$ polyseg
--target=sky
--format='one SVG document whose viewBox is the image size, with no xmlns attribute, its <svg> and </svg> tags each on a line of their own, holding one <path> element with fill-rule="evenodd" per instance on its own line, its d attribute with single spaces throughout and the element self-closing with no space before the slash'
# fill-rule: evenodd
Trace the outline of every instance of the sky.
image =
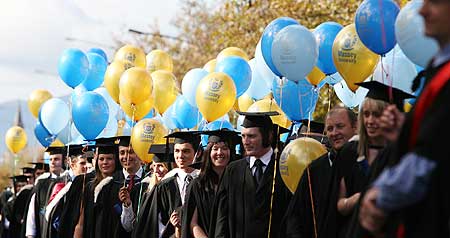
<svg viewBox="0 0 450 238">
<path fill-rule="evenodd" d="M 86 51 L 93 47 L 99 47 L 105 49 L 110 59 L 115 51 L 105 46 L 112 45 L 112 37 L 116 34 L 130 28 L 149 32 L 148 26 L 157 20 L 161 28 L 161 34 L 176 34 L 176 29 L 171 26 L 170 22 L 177 12 L 178 6 L 178 0 L 131 0 L 127 1 L 109 0 L 0 0 L 0 30 L 3 34 L 0 38 L 0 104 L 16 100 L 25 100 L 34 89 L 47 89 L 56 97 L 69 94 L 72 90 L 65 85 L 63 81 L 57 77 L 57 62 L 64 49 L 74 47 Z"/>
<path fill-rule="evenodd" d="M 107 45 L 113 45 L 112 40 L 114 35 L 121 34 L 130 28 L 142 31 L 150 31 L 149 26 L 157 20 L 161 29 L 161 34 L 176 35 L 177 31 L 171 24 L 171 20 L 176 14 L 179 8 L 179 0 L 130 0 L 126 1 L 120 0 L 0 0 L 0 54 L 0 157 L 6 149 L 4 138 L 7 129 L 11 127 L 17 110 L 18 101 L 22 102 L 21 110 L 28 138 L 28 145 L 38 145 L 32 130 L 36 122 L 25 104 L 28 97 L 35 89 L 45 89 L 51 92 L 54 97 L 69 95 L 72 91 L 57 75 L 57 63 L 62 52 L 68 48 L 78 48 L 86 52 L 91 48 L 96 47 L 104 48 L 110 60 L 114 54 L 114 49 L 108 48 Z M 120 36 L 127 38 L 126 34 Z"/>
</svg>

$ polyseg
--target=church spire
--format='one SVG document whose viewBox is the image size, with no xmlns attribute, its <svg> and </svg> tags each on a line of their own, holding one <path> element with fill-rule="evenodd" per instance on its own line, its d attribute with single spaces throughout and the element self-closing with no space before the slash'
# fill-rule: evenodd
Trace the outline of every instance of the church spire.
<svg viewBox="0 0 450 238">
<path fill-rule="evenodd" d="M 16 126 L 20 126 L 18 127 L 24 128 L 24 126 L 22 118 L 21 109 L 20 102 L 19 100 L 17 110 L 14 122 L 15 127 Z"/>
</svg>

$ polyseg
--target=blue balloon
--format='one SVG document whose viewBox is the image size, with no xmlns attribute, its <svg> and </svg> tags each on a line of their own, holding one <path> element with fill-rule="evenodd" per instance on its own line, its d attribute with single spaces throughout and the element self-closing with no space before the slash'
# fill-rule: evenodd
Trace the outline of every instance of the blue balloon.
<svg viewBox="0 0 450 238">
<path fill-rule="evenodd" d="M 87 77 L 85 79 L 81 84 L 82 85 L 87 89 L 85 90 L 91 91 L 97 88 L 102 84 L 104 80 L 104 76 L 107 68 L 107 63 L 104 59 L 103 57 L 98 54 L 94 53 L 88 53 L 87 55 L 89 62 L 89 69 Z"/>
<path fill-rule="evenodd" d="M 258 100 L 263 98 L 269 94 L 270 92 L 270 87 L 268 87 L 265 81 L 258 70 L 257 69 L 256 63 L 256 59 L 251 59 L 249 62 L 252 72 L 252 77 L 250 85 L 245 93 L 251 97 L 252 98 Z"/>
<path fill-rule="evenodd" d="M 324 22 L 315 28 L 313 32 L 314 35 L 318 44 L 319 50 L 319 54 L 317 64 L 317 66 L 324 74 L 329 75 L 334 74 L 337 70 L 334 64 L 332 54 L 332 49 L 334 41 L 336 37 L 339 32 L 343 27 L 343 26 L 335 22 Z"/>
<path fill-rule="evenodd" d="M 106 62 L 108 62 L 107 54 L 101 49 L 99 48 L 92 48 L 88 50 L 88 53 L 95 53 L 103 57 Z"/>
<path fill-rule="evenodd" d="M 209 74 L 206 70 L 199 68 L 195 68 L 188 71 L 183 78 L 182 83 L 182 93 L 189 104 L 194 107 L 197 108 L 196 99 L 196 93 L 197 87 L 201 79 L 202 79 Z"/>
<path fill-rule="evenodd" d="M 393 0 L 366 0 L 357 8 L 355 19 L 355 24 L 357 33 L 364 45 L 372 51 L 380 55 L 384 55 L 396 46 L 395 27 L 395 22 L 400 10 L 398 5 Z"/>
<path fill-rule="evenodd" d="M 53 138 L 52 136 L 42 124 L 38 121 L 37 121 L 35 126 L 34 131 L 35 136 L 40 143 L 43 147 L 49 147 L 51 144 L 53 140 Z"/>
<path fill-rule="evenodd" d="M 67 104 L 62 100 L 58 98 L 52 98 L 43 103 L 40 109 L 39 114 L 39 121 L 47 130 L 51 134 L 55 136 L 59 134 L 67 125 L 70 119 L 70 110 Z"/>
<path fill-rule="evenodd" d="M 214 130 L 218 130 L 223 129 L 225 128 L 230 130 L 234 130 L 234 128 L 232 124 L 228 121 L 224 120 L 217 120 L 210 123 L 206 124 L 202 130 L 209 130 L 207 131 Z"/>
<path fill-rule="evenodd" d="M 272 89 L 274 98 L 275 100 L 282 110 L 290 120 L 297 121 L 304 119 L 310 118 L 310 113 L 314 112 L 318 97 L 318 91 L 307 81 L 304 79 L 297 82 L 295 82 L 288 80 L 274 80 Z"/>
<path fill-rule="evenodd" d="M 66 49 L 63 53 L 59 60 L 58 65 L 58 72 L 61 78 L 69 87 L 74 88 L 86 79 L 89 69 L 89 61 L 87 56 L 80 50 L 71 48 L 72 49 Z"/>
<path fill-rule="evenodd" d="M 241 96 L 247 90 L 250 85 L 252 77 L 252 72 L 250 67 L 246 60 L 240 57 L 232 56 L 225 58 L 216 64 L 215 72 L 221 72 L 225 73 L 232 78 L 235 84 L 237 92 L 237 97 Z"/>
<path fill-rule="evenodd" d="M 342 81 L 343 79 L 341 75 L 337 72 L 333 74 L 328 76 L 323 80 L 322 79 L 321 83 L 323 82 L 327 83 L 332 86 L 333 86 L 338 83 Z"/>
<path fill-rule="evenodd" d="M 173 104 L 163 113 L 162 118 L 162 122 L 165 126 L 167 128 L 171 130 L 178 128 L 178 122 L 176 119 L 176 114 L 174 110 L 174 104 Z"/>
<path fill-rule="evenodd" d="M 94 92 L 89 91 L 79 96 L 77 101 L 72 104 L 72 115 L 73 121 L 77 129 L 84 138 L 88 140 L 94 140 L 102 131 L 105 127 L 108 121 L 109 117 L 109 110 L 108 105 L 104 98 L 100 95 Z"/>
<path fill-rule="evenodd" d="M 296 24 L 298 25 L 299 24 L 295 19 L 287 17 L 281 17 L 274 20 L 266 26 L 261 39 L 261 48 L 263 57 L 267 65 L 272 71 L 272 72 L 278 76 L 282 76 L 282 75 L 276 68 L 272 60 L 272 44 L 276 34 L 282 29 L 287 26 Z"/>
<path fill-rule="evenodd" d="M 190 105 L 186 99 L 183 95 L 180 95 L 176 100 L 174 104 L 174 109 L 173 109 L 176 114 L 176 118 L 175 118 L 178 123 L 180 129 L 184 128 L 189 129 L 195 127 L 198 123 L 201 117 L 197 108 Z"/>
</svg>

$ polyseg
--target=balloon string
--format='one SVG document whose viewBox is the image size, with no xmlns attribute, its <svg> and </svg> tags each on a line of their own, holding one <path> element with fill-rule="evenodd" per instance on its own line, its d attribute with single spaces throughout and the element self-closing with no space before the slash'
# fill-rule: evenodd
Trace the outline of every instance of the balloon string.
<svg viewBox="0 0 450 238">
<path fill-rule="evenodd" d="M 142 181 L 140 184 L 139 195 L 137 207 L 136 219 L 136 223 L 140 222 L 139 221 L 139 215 L 141 206 L 142 192 Z"/>
<path fill-rule="evenodd" d="M 135 116 L 136 108 L 135 104 L 132 103 L 131 106 L 132 110 L 131 125 L 131 134 L 133 134 L 133 129 L 135 125 Z M 126 162 L 127 166 L 129 164 L 129 160 L 131 151 L 131 138 L 128 145 L 128 146 Z M 125 177 L 123 187 L 127 186 L 126 185 L 126 179 Z"/>
<path fill-rule="evenodd" d="M 317 228 L 316 219 L 314 203 L 312 190 L 312 186 L 310 177 L 310 173 L 309 166 L 305 169 L 307 170 L 308 180 L 309 189 L 311 205 L 313 219 L 314 231 L 314 237 L 317 238 Z"/>
<path fill-rule="evenodd" d="M 273 178 L 272 185 L 271 199 L 270 203 L 269 218 L 268 236 L 266 237 L 270 238 L 271 236 L 271 226 L 273 214 L 272 215 L 274 196 L 275 188 L 275 184 L 277 172 L 277 164 L 278 158 L 279 152 L 278 154 L 279 149 L 278 148 L 279 146 L 278 139 L 276 139 L 275 155 L 274 166 Z M 279 134 L 279 127 L 277 127 L 277 133 L 275 134 Z"/>
<path fill-rule="evenodd" d="M 16 166 L 18 160 L 18 156 L 17 153 L 14 153 L 13 158 L 14 156 L 13 167 L 12 171 L 13 183 L 13 193 L 15 199 L 16 195 L 16 193 L 19 191 L 16 191 L 16 187 L 15 189 L 16 183 L 15 172 L 16 168 L 17 164 Z"/>
</svg>

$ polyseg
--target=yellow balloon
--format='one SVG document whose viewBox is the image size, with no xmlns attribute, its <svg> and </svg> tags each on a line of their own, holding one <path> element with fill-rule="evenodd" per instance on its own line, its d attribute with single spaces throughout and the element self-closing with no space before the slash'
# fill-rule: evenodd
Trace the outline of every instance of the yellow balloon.
<svg viewBox="0 0 450 238">
<path fill-rule="evenodd" d="M 120 105 L 123 110 L 127 115 L 128 117 L 133 118 L 133 115 L 134 117 L 134 121 L 137 121 L 143 118 L 149 113 L 153 106 L 153 98 L 151 97 L 145 101 L 139 104 L 133 105 L 128 101 L 121 95 L 120 96 Z M 134 116 L 133 114 L 133 106 L 134 107 Z"/>
<path fill-rule="evenodd" d="M 408 102 L 407 101 L 404 105 L 404 110 L 405 112 L 409 112 L 412 108 L 413 105 Z"/>
<path fill-rule="evenodd" d="M 134 126 L 132 131 L 131 140 L 132 147 L 135 152 L 143 162 L 147 163 L 151 162 L 153 158 L 153 154 L 148 154 L 149 147 L 153 144 L 161 144 L 166 142 L 164 137 L 167 133 L 166 128 L 158 121 L 154 119 L 148 119 L 148 118 L 140 121 Z"/>
<path fill-rule="evenodd" d="M 63 147 L 65 146 L 64 143 L 63 143 L 58 139 L 57 139 L 51 143 L 50 147 Z"/>
<path fill-rule="evenodd" d="M 203 69 L 207 71 L 209 73 L 215 72 L 215 69 L 217 61 L 216 59 L 213 59 L 209 61 L 204 65 Z"/>
<path fill-rule="evenodd" d="M 350 24 L 342 29 L 335 38 L 332 49 L 333 61 L 338 71 L 347 83 L 348 86 L 354 93 L 358 87 L 355 83 L 363 82 L 366 79 L 372 74 L 379 60 L 379 56 L 371 51 L 362 43 L 357 34 L 354 24 Z"/>
<path fill-rule="evenodd" d="M 293 140 L 284 148 L 280 157 L 280 161 L 279 170 L 282 178 L 285 184 L 292 193 L 295 193 L 297 186 L 302 175 L 304 171 L 311 162 L 321 156 L 327 152 L 325 148 L 321 143 L 314 139 L 307 137 L 304 137 Z"/>
<path fill-rule="evenodd" d="M 276 103 L 275 100 L 271 99 L 263 99 L 258 101 L 257 101 L 251 105 L 248 109 L 248 112 L 262 112 L 273 111 L 277 111 L 280 115 L 275 116 L 271 116 L 272 121 L 273 123 L 283 127 L 288 128 L 292 125 L 290 121 L 286 116 L 284 112 L 281 109 Z"/>
<path fill-rule="evenodd" d="M 237 56 L 242 58 L 248 61 L 249 59 L 248 55 L 241 49 L 237 47 L 230 47 L 223 49 L 218 55 L 216 59 L 217 59 L 217 62 L 222 60 L 224 58 L 230 56 Z"/>
<path fill-rule="evenodd" d="M 172 58 L 169 54 L 164 51 L 160 50 L 153 50 L 146 56 L 147 66 L 148 71 L 151 73 L 158 70 L 165 70 L 171 72 L 173 71 L 173 62 Z"/>
<path fill-rule="evenodd" d="M 12 153 L 16 153 L 22 150 L 26 145 L 27 141 L 27 137 L 26 133 L 24 129 L 18 126 L 14 126 L 9 129 L 8 130 L 5 136 L 5 142 L 8 148 Z"/>
<path fill-rule="evenodd" d="M 327 76 L 316 66 L 315 65 L 313 69 L 306 77 L 306 78 L 312 85 L 316 86 Z"/>
<path fill-rule="evenodd" d="M 40 108 L 44 102 L 52 98 L 53 97 L 51 93 L 49 91 L 41 89 L 37 89 L 39 90 L 34 90 L 30 95 L 28 99 L 28 107 L 30 111 L 35 118 L 37 118 L 39 113 Z"/>
<path fill-rule="evenodd" d="M 243 112 L 247 112 L 248 108 L 254 103 L 254 100 L 247 94 L 245 93 L 239 97 L 237 101 L 238 101 L 239 110 Z"/>
<path fill-rule="evenodd" d="M 142 103 L 147 100 L 151 96 L 152 92 L 152 87 L 153 83 L 152 78 L 148 72 L 144 68 L 134 67 L 127 70 L 122 74 L 119 85 L 120 94 L 129 102 L 135 105 Z"/>
<path fill-rule="evenodd" d="M 162 115 L 167 109 L 170 106 L 174 103 L 179 93 L 179 87 L 177 87 L 177 81 L 175 76 L 171 72 L 163 70 L 158 70 L 151 74 L 153 81 L 153 92 L 152 96 L 154 101 L 154 106 L 157 111 Z"/>
<path fill-rule="evenodd" d="M 220 72 L 214 72 L 207 75 L 207 76 L 200 80 L 196 93 L 196 102 L 199 110 L 207 122 L 211 122 L 221 117 L 227 113 L 233 106 L 235 102 L 236 98 L 236 89 L 235 85 L 233 81 L 227 74 Z"/>
<path fill-rule="evenodd" d="M 126 45 L 122 47 L 116 52 L 114 59 L 114 61 L 119 60 L 124 60 L 129 61 L 137 67 L 146 68 L 146 56 L 143 50 L 140 48 L 136 46 L 130 45 Z"/>
<path fill-rule="evenodd" d="M 123 73 L 128 69 L 134 67 L 134 66 L 131 62 L 122 60 L 117 60 L 113 62 L 108 66 L 104 76 L 104 85 L 110 95 L 116 103 L 120 103 L 119 98 L 120 91 L 119 86 L 120 79 Z"/>
</svg>

